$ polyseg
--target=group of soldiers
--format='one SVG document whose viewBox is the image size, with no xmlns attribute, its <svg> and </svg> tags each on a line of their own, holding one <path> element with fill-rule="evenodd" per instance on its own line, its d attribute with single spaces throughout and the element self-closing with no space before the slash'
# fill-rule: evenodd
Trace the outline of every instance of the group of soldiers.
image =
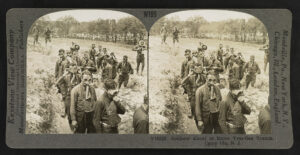
<svg viewBox="0 0 300 155">
<path fill-rule="evenodd" d="M 182 64 L 181 69 L 181 76 L 182 80 L 181 83 L 185 93 L 188 95 L 189 109 L 188 118 L 194 118 L 197 127 L 204 134 L 220 133 L 227 134 L 245 134 L 244 126 L 247 120 L 244 115 L 249 115 L 251 111 L 250 107 L 245 102 L 243 90 L 248 88 L 250 84 L 253 88 L 256 81 L 256 75 L 261 73 L 259 66 L 256 62 L 254 54 L 250 56 L 250 61 L 246 62 L 241 52 L 236 54 L 233 48 L 229 48 L 228 46 L 224 49 L 222 44 L 220 44 L 218 49 L 210 54 L 208 59 L 206 55 L 207 46 L 200 42 L 199 44 L 199 48 L 193 52 L 189 49 L 185 50 L 185 56 L 186 58 Z M 267 105 L 261 112 L 259 116 L 259 126 L 261 130 L 261 133 L 269 133 L 271 132 L 269 107 Z M 222 99 L 220 88 L 221 90 L 229 86 L 229 91 L 226 97 Z M 265 67 L 268 62 L 268 47 L 267 45 L 259 50 L 265 50 Z M 241 80 L 245 77 L 245 88 L 242 88 Z M 263 68 L 266 72 L 266 67 Z M 229 76 L 226 79 L 225 75 Z M 229 84 L 227 86 L 227 80 Z"/>
<path fill-rule="evenodd" d="M 122 61 L 118 62 L 114 53 L 112 51 L 109 55 L 106 49 L 99 45 L 97 51 L 95 44 L 92 44 L 91 49 L 88 51 L 83 52 L 83 57 L 79 57 L 80 47 L 77 43 L 73 43 L 69 50 L 59 49 L 59 59 L 56 63 L 55 72 L 56 84 L 58 91 L 62 96 L 65 109 L 62 118 L 67 116 L 70 127 L 75 133 L 118 133 L 118 124 L 122 121 L 118 114 L 123 114 L 127 111 L 120 101 L 117 96 L 121 86 L 127 87 L 130 74 L 133 74 L 133 69 L 131 64 L 128 60 L 128 56 L 124 55 Z M 143 104 L 135 112 L 133 118 L 133 127 L 135 133 L 148 133 L 149 124 L 148 119 L 148 98 L 145 94 Z M 144 65 L 144 57 L 145 43 L 141 40 L 132 50 L 137 52 L 137 73 L 138 75 L 140 65 L 142 65 L 141 74 L 142 76 Z M 103 87 L 104 92 L 98 101 L 95 90 L 98 87 Z M 101 80 L 95 81 L 101 77 Z M 116 79 L 118 75 L 118 81 Z"/>
<path fill-rule="evenodd" d="M 161 39 L 161 44 L 166 44 L 166 40 L 169 33 L 167 28 L 167 24 L 165 22 L 160 31 Z M 171 33 L 173 40 L 173 44 L 175 47 L 176 42 L 179 43 L 179 34 L 180 32 L 176 26 L 175 26 L 172 31 Z"/>
<path fill-rule="evenodd" d="M 39 44 L 39 37 L 41 33 L 39 29 L 37 28 L 37 24 L 33 29 L 34 41 L 33 43 L 34 45 Z M 48 42 L 51 42 L 51 36 L 52 32 L 48 26 L 44 32 L 45 42 L 46 45 Z"/>
</svg>

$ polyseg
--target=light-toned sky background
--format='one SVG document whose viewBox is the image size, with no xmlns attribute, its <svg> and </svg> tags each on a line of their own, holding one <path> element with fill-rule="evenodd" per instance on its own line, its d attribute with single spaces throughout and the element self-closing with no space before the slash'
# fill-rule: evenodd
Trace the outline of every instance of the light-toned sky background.
<svg viewBox="0 0 300 155">
<path fill-rule="evenodd" d="M 89 21 L 96 20 L 100 18 L 103 19 L 115 19 L 117 20 L 121 18 L 126 17 L 132 16 L 132 15 L 125 13 L 117 11 L 103 10 L 71 10 L 67 11 L 62 11 L 49 14 L 45 15 L 47 16 L 51 19 L 49 20 L 56 20 L 62 17 L 67 16 L 72 16 L 80 22 L 84 22 Z"/>
<path fill-rule="evenodd" d="M 205 18 L 208 22 L 214 21 L 218 21 L 230 19 L 246 19 L 246 20 L 254 16 L 252 16 L 252 15 L 240 12 L 223 10 L 192 10 L 188 11 L 183 11 L 172 13 L 165 17 L 170 18 L 174 17 L 179 20 L 186 20 L 191 17 L 197 16 L 201 16 Z M 63 11 L 52 13 L 45 16 L 51 20 L 56 20 L 60 18 L 61 17 L 68 16 L 72 16 L 80 22 L 89 21 L 95 20 L 100 18 L 103 19 L 115 19 L 117 20 L 121 18 L 131 16 L 130 14 L 125 13 L 117 11 L 103 10 L 98 10 L 94 9 L 96 10 L 75 10 Z"/>
<path fill-rule="evenodd" d="M 210 22 L 215 21 L 219 21 L 231 19 L 242 19 L 249 20 L 247 19 L 255 17 L 251 15 L 246 13 L 233 11 L 221 10 L 192 10 L 188 11 L 183 11 L 172 13 L 167 15 L 166 18 L 171 18 L 175 17 L 179 20 L 183 21 L 186 20 L 191 17 L 197 16 L 201 16 L 205 18 L 206 20 Z"/>
</svg>

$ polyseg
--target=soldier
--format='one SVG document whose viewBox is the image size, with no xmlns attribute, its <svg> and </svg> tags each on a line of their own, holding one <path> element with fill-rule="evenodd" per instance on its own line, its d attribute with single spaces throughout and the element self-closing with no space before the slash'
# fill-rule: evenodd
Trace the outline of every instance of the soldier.
<svg viewBox="0 0 300 155">
<path fill-rule="evenodd" d="M 250 62 L 247 62 L 244 67 L 244 71 L 246 74 L 246 90 L 251 82 L 251 85 L 253 88 L 256 81 L 256 74 L 260 74 L 261 73 L 260 69 L 258 65 L 255 61 L 255 57 L 256 56 L 252 55 L 250 57 Z"/>
<path fill-rule="evenodd" d="M 104 86 L 105 90 L 101 97 L 100 98 L 96 103 L 95 107 L 95 111 L 93 119 L 93 123 L 96 128 L 96 132 L 99 133 L 104 133 L 117 134 L 118 132 L 118 125 L 121 121 L 121 119 L 118 114 L 124 114 L 126 110 L 124 106 L 118 101 L 116 101 L 115 97 L 118 94 L 117 85 L 115 81 L 111 79 L 104 81 Z"/>
<path fill-rule="evenodd" d="M 210 73 L 215 75 L 215 76 L 217 80 L 218 83 L 219 81 L 219 73 L 223 72 L 223 68 L 222 65 L 219 60 L 216 59 L 214 54 L 211 54 L 210 57 L 209 64 L 207 68 Z"/>
<path fill-rule="evenodd" d="M 144 63 L 145 59 L 144 55 L 143 50 L 147 49 L 146 48 L 145 44 L 143 40 L 140 40 L 138 45 L 134 47 L 133 51 L 137 51 L 137 55 L 136 59 L 137 63 L 137 67 L 136 70 L 138 75 L 139 69 L 140 64 L 142 64 L 141 71 L 141 76 L 143 73 L 145 62 Z"/>
<path fill-rule="evenodd" d="M 261 48 L 258 50 L 264 50 L 264 74 L 266 71 L 266 69 L 269 62 L 269 45 L 267 44 L 265 45 Z"/>
<path fill-rule="evenodd" d="M 149 99 L 147 95 L 144 96 L 144 101 L 142 105 L 138 108 L 135 111 L 133 117 L 133 123 L 134 133 L 137 134 L 149 134 L 149 114 L 148 116 L 149 110 Z"/>
<path fill-rule="evenodd" d="M 100 69 L 100 68 L 103 69 L 103 64 L 104 60 L 106 63 L 109 57 L 108 53 L 107 52 L 106 48 L 103 48 L 103 53 L 99 58 L 98 56 L 97 64 L 97 68 Z"/>
<path fill-rule="evenodd" d="M 45 34 L 45 44 L 47 44 L 47 42 L 51 42 L 51 33 L 52 33 L 49 28 L 48 26 L 47 28 L 44 34 Z"/>
<path fill-rule="evenodd" d="M 91 72 L 92 73 L 96 72 L 97 70 L 94 63 L 90 58 L 89 60 L 89 53 L 88 55 L 86 51 L 84 54 L 84 56 L 81 62 L 82 66 L 80 67 L 82 67 L 82 71 L 87 70 Z"/>
<path fill-rule="evenodd" d="M 172 33 L 173 35 L 173 43 L 174 47 L 176 42 L 179 43 L 179 31 L 176 26 L 175 26 Z"/>
<path fill-rule="evenodd" d="M 160 31 L 160 32 L 162 39 L 161 44 L 166 44 L 167 34 L 167 30 L 166 25 L 167 25 L 165 22 Z"/>
<path fill-rule="evenodd" d="M 220 90 L 216 85 L 215 87 L 216 79 L 215 75 L 211 74 L 210 73 L 207 77 L 206 83 L 199 88 L 197 90 L 195 96 L 195 108 L 196 124 L 199 130 L 203 125 L 203 129 L 202 133 L 204 134 L 221 133 L 221 130 L 218 122 L 219 114 L 219 103 L 222 99 L 221 95 Z"/>
<path fill-rule="evenodd" d="M 102 73 L 101 77 L 102 75 L 102 80 L 101 78 L 102 82 L 103 82 L 108 79 L 112 79 L 112 67 L 108 64 L 107 63 L 105 60 L 102 65 L 103 65 Z"/>
<path fill-rule="evenodd" d="M 78 53 L 79 53 L 80 46 L 78 45 L 74 45 L 74 48 L 70 49 L 74 52 L 71 53 L 73 54 L 72 57 L 73 62 L 76 63 L 77 66 L 82 66 L 82 63 Z"/>
<path fill-rule="evenodd" d="M 110 54 L 110 56 L 107 60 L 107 61 L 111 66 L 111 78 L 114 79 L 116 78 L 117 74 L 117 67 L 118 63 L 117 59 L 112 51 Z"/>
<path fill-rule="evenodd" d="M 260 131 L 260 134 L 271 134 L 271 124 L 270 111 L 270 107 L 268 103 L 264 108 L 260 110 L 260 112 L 258 116 L 258 123 Z"/>
<path fill-rule="evenodd" d="M 66 67 L 67 69 L 70 65 L 71 64 L 76 63 L 74 62 L 73 61 L 73 57 L 72 59 L 73 55 L 73 52 L 70 50 L 69 50 L 65 53 L 67 53 L 66 60 Z"/>
<path fill-rule="evenodd" d="M 96 63 L 96 58 L 95 60 L 96 54 L 96 49 L 94 48 L 96 48 L 95 44 L 92 44 L 92 46 L 90 50 L 89 51 L 89 56 L 90 60 L 92 60 L 95 65 Z"/>
<path fill-rule="evenodd" d="M 63 75 L 66 67 L 67 62 L 66 61 L 64 53 L 65 53 L 64 49 L 60 49 L 59 52 L 59 59 L 56 63 L 55 70 L 55 78 L 57 79 Z"/>
<path fill-rule="evenodd" d="M 242 52 L 238 52 L 236 60 L 236 62 L 239 67 L 239 80 L 243 80 L 242 79 L 244 75 L 243 67 L 245 64 L 245 60 L 242 54 L 240 53 Z"/>
<path fill-rule="evenodd" d="M 230 58 L 228 70 L 229 71 L 228 75 L 228 79 L 231 80 L 233 79 L 240 80 L 240 67 L 237 62 L 238 62 L 238 60 L 233 58 L 231 60 Z"/>
<path fill-rule="evenodd" d="M 224 134 L 247 134 L 245 133 L 244 124 L 245 124 L 247 119 L 246 120 L 245 114 L 250 115 L 251 111 L 250 107 L 245 103 L 244 98 L 243 92 L 240 90 L 241 86 L 239 80 L 234 79 L 229 81 L 229 86 L 230 92 L 229 90 L 228 94 L 224 100 L 220 104 L 220 110 L 219 123 L 221 127 L 223 135 Z"/>
<path fill-rule="evenodd" d="M 227 52 L 227 48 L 226 51 L 225 55 L 224 64 L 225 69 L 226 71 L 230 60 L 232 57 L 236 57 L 235 53 L 234 52 L 234 48 L 230 48 Z"/>
<path fill-rule="evenodd" d="M 97 99 L 96 95 L 95 90 L 91 85 L 92 81 L 92 76 L 90 72 L 85 70 L 82 74 L 82 79 L 81 83 L 74 87 L 71 92 L 71 101 L 70 112 L 72 123 L 72 125 L 75 129 L 75 133 L 96 133 L 95 128 L 92 121 L 93 121 L 95 103 Z"/>
<path fill-rule="evenodd" d="M 33 30 L 34 36 L 34 45 L 37 44 L 39 44 L 38 40 L 39 36 L 39 32 L 40 34 L 38 27 L 37 26 L 39 25 L 36 25 Z"/>
<path fill-rule="evenodd" d="M 199 66 L 196 66 L 192 65 L 188 76 L 186 76 L 183 80 L 182 78 L 181 85 L 185 87 L 184 88 L 186 91 L 188 95 L 188 102 L 190 102 L 189 110 L 188 113 L 188 117 L 191 118 L 195 115 L 195 93 L 198 87 L 199 87 L 205 83 L 205 77 L 203 73 L 204 70 L 203 67 Z"/>
<path fill-rule="evenodd" d="M 56 86 L 61 89 L 60 93 L 61 92 L 64 103 L 64 109 L 65 107 L 64 114 L 61 116 L 63 117 L 68 116 L 69 123 L 71 124 L 70 109 L 71 90 L 82 81 L 78 73 L 78 69 L 76 65 L 72 63 L 66 70 L 62 76 L 58 78 L 56 82 Z"/>
<path fill-rule="evenodd" d="M 204 53 L 206 48 L 205 44 L 202 49 L 199 51 L 198 50 L 197 65 L 199 65 L 203 67 L 208 67 L 209 65 L 209 60 L 205 57 L 205 53 Z"/>
<path fill-rule="evenodd" d="M 182 64 L 181 69 L 181 77 L 182 79 L 188 75 L 189 73 L 190 68 L 189 68 L 192 63 L 192 61 L 191 50 L 187 49 L 185 50 L 185 54 L 184 54 L 186 59 L 184 61 Z"/>
<path fill-rule="evenodd" d="M 129 74 L 133 74 L 133 70 L 130 63 L 128 62 L 128 58 L 125 54 L 125 56 L 123 56 L 123 61 L 119 63 L 117 69 L 119 73 L 119 77 L 118 81 L 119 85 L 119 90 L 121 86 L 124 82 L 124 87 L 128 87 L 127 86 L 129 79 Z"/>
<path fill-rule="evenodd" d="M 217 60 L 219 60 L 223 66 L 223 56 L 224 52 L 223 49 L 223 45 L 221 44 L 219 44 L 219 49 L 217 51 Z"/>
</svg>

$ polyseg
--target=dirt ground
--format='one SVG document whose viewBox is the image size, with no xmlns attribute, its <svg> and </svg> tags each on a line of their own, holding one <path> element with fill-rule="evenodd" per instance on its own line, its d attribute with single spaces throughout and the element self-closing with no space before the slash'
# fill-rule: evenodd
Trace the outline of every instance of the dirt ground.
<svg viewBox="0 0 300 155">
<path fill-rule="evenodd" d="M 26 133 L 34 134 L 47 133 L 69 134 L 72 133 L 68 124 L 67 118 L 63 118 L 60 116 L 63 111 L 63 103 L 60 94 L 57 93 L 57 89 L 54 85 L 55 80 L 54 77 L 54 72 L 55 64 L 58 58 L 58 50 L 62 48 L 68 51 L 72 42 L 78 43 L 80 46 L 80 50 L 79 55 L 83 55 L 83 51 L 88 51 L 91 47 L 91 43 L 95 43 L 97 48 L 99 44 L 107 49 L 109 53 L 114 52 L 119 62 L 122 61 L 123 55 L 127 55 L 129 61 L 134 69 L 134 74 L 130 76 L 130 79 L 128 84 L 128 88 L 121 88 L 119 95 L 121 102 L 126 107 L 126 112 L 124 115 L 120 115 L 122 120 L 119 126 L 119 133 L 124 134 L 133 134 L 132 121 L 132 117 L 134 110 L 142 104 L 143 98 L 147 91 L 147 74 L 146 70 L 147 66 L 145 64 L 144 75 L 142 76 L 136 74 L 136 52 L 132 50 L 133 46 L 115 43 L 96 41 L 59 38 L 52 38 L 51 44 L 45 45 L 44 40 L 40 40 L 40 45 L 33 46 L 33 38 L 28 38 L 27 51 L 27 90 L 26 125 Z M 103 90 L 100 84 L 96 91 L 97 99 L 103 92 Z M 144 51 L 146 57 L 148 52 Z M 147 65 L 147 59 L 145 63 Z"/>
<path fill-rule="evenodd" d="M 246 132 L 248 134 L 259 134 L 258 123 L 258 119 L 257 117 L 260 109 L 264 107 L 268 103 L 269 83 L 268 70 L 266 74 L 263 71 L 264 51 L 260 51 L 258 50 L 261 45 L 237 42 L 208 39 L 199 39 L 181 38 L 179 39 L 180 43 L 174 46 L 170 37 L 167 38 L 167 45 L 161 45 L 161 40 L 159 36 L 150 36 L 149 43 L 149 67 L 150 69 L 149 74 L 150 112 L 149 116 L 150 124 L 150 133 L 157 134 L 163 134 L 167 133 L 172 134 L 195 134 L 199 133 L 194 121 L 195 120 L 187 118 L 188 104 L 190 104 L 186 101 L 187 95 L 183 95 L 183 90 L 180 85 L 177 90 L 171 89 L 175 82 L 173 81 L 178 81 L 178 77 L 180 74 L 181 65 L 184 60 L 184 50 L 187 49 L 196 50 L 200 41 L 208 46 L 207 53 L 216 50 L 221 42 L 224 46 L 228 45 L 231 47 L 235 48 L 236 53 L 241 51 L 246 61 L 249 61 L 250 55 L 255 55 L 256 62 L 258 63 L 262 73 L 257 76 L 257 81 L 254 88 L 251 87 L 244 91 L 247 99 L 247 103 L 251 108 L 252 111 L 250 115 L 246 116 L 248 120 L 245 126 Z M 223 97 L 227 94 L 228 89 L 222 89 L 221 92 Z"/>
</svg>

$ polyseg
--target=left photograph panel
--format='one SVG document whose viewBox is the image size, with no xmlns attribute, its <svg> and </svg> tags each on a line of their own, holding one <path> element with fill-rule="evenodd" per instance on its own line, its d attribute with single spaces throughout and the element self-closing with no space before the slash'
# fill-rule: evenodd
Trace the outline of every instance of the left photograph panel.
<svg viewBox="0 0 300 155">
<path fill-rule="evenodd" d="M 147 47 L 148 43 L 147 32 L 143 24 L 135 17 L 129 14 L 117 11 L 107 10 L 70 10 L 56 12 L 45 15 L 36 20 L 32 25 L 27 38 L 27 92 L 26 115 L 26 134 L 107 134 L 132 134 L 136 133 L 149 134 L 147 82 Z"/>
</svg>

